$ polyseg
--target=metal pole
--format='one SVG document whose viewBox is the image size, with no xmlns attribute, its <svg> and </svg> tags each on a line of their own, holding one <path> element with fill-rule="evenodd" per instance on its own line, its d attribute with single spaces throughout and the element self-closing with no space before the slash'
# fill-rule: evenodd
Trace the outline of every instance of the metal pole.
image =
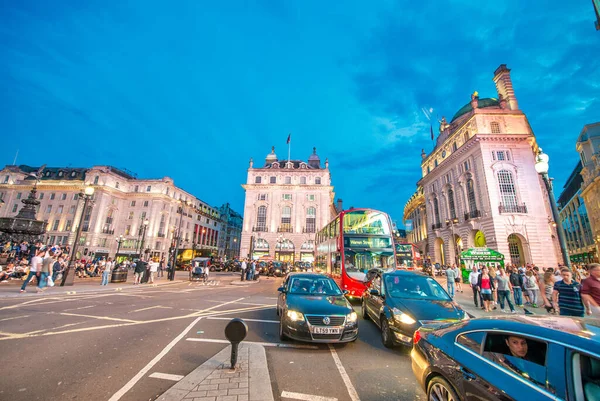
<svg viewBox="0 0 600 401">
<path fill-rule="evenodd" d="M 84 194 L 84 204 L 82 212 L 79 219 L 78 226 L 76 233 L 76 235 L 68 264 L 65 272 L 64 272 L 60 286 L 65 286 L 69 274 L 73 263 L 75 258 L 77 248 L 82 230 L 83 219 L 86 212 L 87 207 L 89 200 L 89 196 Z"/>
<path fill-rule="evenodd" d="M 556 224 L 557 232 L 562 255 L 563 259 L 563 264 L 571 270 L 571 264 L 569 256 L 567 249 L 565 235 L 563 227 L 560 222 L 560 218 L 555 198 L 553 193 L 553 189 L 551 181 L 548 176 L 548 174 L 542 174 L 543 179 L 549 196 L 553 218 Z"/>
<path fill-rule="evenodd" d="M 172 271 L 173 273 L 170 280 L 174 280 L 177 258 L 178 250 L 180 242 L 181 234 L 181 230 L 183 215 L 183 204 L 181 207 L 180 218 L 177 236 L 174 252 L 172 267 Z"/>
<path fill-rule="evenodd" d="M 145 240 L 146 231 L 147 227 L 147 225 L 143 224 L 142 239 L 141 238 L 140 251 L 140 259 L 144 259 L 142 257 L 143 248 Z"/>
</svg>

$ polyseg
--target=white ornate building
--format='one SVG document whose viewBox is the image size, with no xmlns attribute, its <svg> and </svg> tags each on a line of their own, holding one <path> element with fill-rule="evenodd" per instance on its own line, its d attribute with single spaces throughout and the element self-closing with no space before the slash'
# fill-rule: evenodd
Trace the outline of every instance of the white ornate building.
<svg viewBox="0 0 600 401">
<path fill-rule="evenodd" d="M 72 244 L 75 237 L 76 226 L 83 212 L 83 204 L 78 195 L 87 186 L 92 185 L 95 190 L 92 201 L 83 215 L 82 230 L 78 252 L 79 256 L 107 256 L 114 257 L 117 250 L 116 238 L 121 235 L 125 236 L 118 253 L 121 257 L 137 255 L 142 250 L 157 258 L 166 257 L 177 236 L 181 216 L 183 216 L 181 227 L 180 257 L 191 258 L 192 253 L 217 256 L 222 255 L 224 250 L 218 248 L 219 240 L 224 225 L 218 208 L 214 208 L 175 185 L 171 178 L 151 179 L 138 179 L 128 172 L 109 166 L 95 166 L 91 168 L 46 168 L 37 187 L 37 194 L 41 204 L 36 218 L 47 221 L 47 231 L 44 239 L 47 244 Z M 27 166 L 9 166 L 0 170 L 0 198 L 5 202 L 0 209 L 0 217 L 13 217 L 22 206 L 20 199 L 26 198 L 36 180 L 27 174 L 38 169 Z M 145 234 L 142 227 L 147 220 Z"/>
<path fill-rule="evenodd" d="M 333 203 L 334 196 L 328 161 L 322 166 L 315 149 L 307 162 L 298 160 L 278 160 L 273 147 L 271 154 L 267 156 L 263 167 L 254 167 L 252 159 L 248 171 L 246 184 L 242 185 L 246 192 L 240 256 L 256 258 L 268 255 L 277 260 L 286 261 L 313 261 L 314 243 L 315 233 L 327 224 L 336 213 Z"/>
<path fill-rule="evenodd" d="M 475 246 L 486 246 L 504 254 L 506 263 L 519 265 L 533 263 L 544 266 L 556 266 L 561 257 L 546 189 L 534 166 L 538 146 L 526 116 L 519 108 L 510 77 L 510 70 L 502 64 L 493 74 L 498 98 L 479 98 L 477 91 L 471 96 L 471 100 L 457 112 L 448 124 L 443 118 L 435 147 L 431 153 L 422 155 L 422 178 L 419 183 L 423 188 L 426 207 L 428 252 L 432 262 L 455 264 L 460 251 Z"/>
<path fill-rule="evenodd" d="M 600 121 L 596 123 L 585 125 L 580 134 L 577 141 L 576 148 L 580 156 L 582 165 L 581 175 L 583 179 L 581 186 L 581 195 L 583 198 L 589 214 L 589 221 L 591 225 L 592 240 L 595 244 L 596 249 L 595 258 L 597 259 L 600 254 L 600 149 Z"/>
</svg>

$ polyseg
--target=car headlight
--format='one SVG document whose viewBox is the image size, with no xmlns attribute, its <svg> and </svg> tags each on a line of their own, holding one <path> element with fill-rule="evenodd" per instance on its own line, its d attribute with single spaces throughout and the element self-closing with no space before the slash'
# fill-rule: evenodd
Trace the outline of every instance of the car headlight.
<svg viewBox="0 0 600 401">
<path fill-rule="evenodd" d="M 356 312 L 352 312 L 346 316 L 347 320 L 348 323 L 352 323 L 357 321 L 358 316 Z"/>
<path fill-rule="evenodd" d="M 394 319 L 398 322 L 410 325 L 416 323 L 416 320 L 414 319 L 409 315 L 396 308 L 393 308 L 392 313 L 393 311 Z"/>
<path fill-rule="evenodd" d="M 287 316 L 293 321 L 297 321 L 304 320 L 304 317 L 302 313 L 296 311 L 290 310 L 287 311 Z"/>
</svg>

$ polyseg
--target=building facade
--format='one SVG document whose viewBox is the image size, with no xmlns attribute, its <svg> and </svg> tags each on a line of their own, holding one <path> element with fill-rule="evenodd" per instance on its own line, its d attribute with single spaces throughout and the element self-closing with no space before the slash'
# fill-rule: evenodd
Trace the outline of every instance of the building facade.
<svg viewBox="0 0 600 401">
<path fill-rule="evenodd" d="M 417 190 L 411 197 L 406 204 L 404 209 L 403 220 L 407 233 L 407 242 L 416 246 L 422 255 L 427 256 L 429 252 L 429 249 L 427 239 L 427 222 L 425 198 L 422 187 L 418 186 Z"/>
<path fill-rule="evenodd" d="M 506 264 L 523 265 L 527 263 L 535 263 L 544 266 L 556 266 L 561 256 L 555 229 L 552 225 L 551 211 L 545 186 L 535 169 L 535 159 L 538 149 L 535 138 L 526 116 L 519 108 L 513 88 L 509 69 L 502 65 L 493 73 L 498 98 L 480 98 L 477 92 L 471 95 L 471 101 L 458 110 L 450 122 L 442 118 L 439 135 L 434 149 L 430 154 L 422 154 L 422 178 L 419 183 L 423 189 L 427 222 L 427 238 L 431 260 L 443 264 L 458 264 L 460 252 L 466 248 L 486 246 L 504 254 Z"/>
<path fill-rule="evenodd" d="M 220 253 L 227 260 L 240 258 L 240 252 L 241 236 L 243 221 L 243 217 L 232 209 L 229 203 L 227 203 L 220 207 L 219 211 L 221 215 L 221 218 L 224 222 L 224 230 L 223 235 L 220 236 L 221 239 L 219 247 Z"/>
<path fill-rule="evenodd" d="M 247 175 L 247 183 L 241 186 L 245 189 L 245 201 L 241 248 L 241 256 L 257 259 L 268 255 L 277 260 L 289 262 L 298 261 L 314 261 L 314 234 L 327 224 L 337 212 L 333 204 L 334 195 L 328 161 L 322 166 L 315 148 L 307 162 L 299 160 L 278 160 L 273 147 L 270 154 L 266 157 L 264 167 L 255 167 L 251 159 Z"/>
<path fill-rule="evenodd" d="M 37 215 L 37 219 L 47 221 L 47 229 L 43 239 L 48 244 L 73 245 L 78 222 L 82 220 L 82 233 L 77 250 L 78 257 L 114 257 L 118 247 L 117 238 L 122 234 L 123 240 L 119 249 L 119 257 L 132 257 L 143 254 L 149 257 L 167 258 L 170 248 L 174 247 L 180 231 L 180 258 L 189 258 L 193 255 L 217 256 L 219 240 L 225 226 L 218 209 L 211 206 L 176 186 L 171 178 L 151 179 L 139 179 L 129 172 L 109 166 L 95 166 L 91 168 L 45 168 L 37 185 L 37 196 L 41 203 Z M 7 166 L 0 171 L 0 197 L 4 202 L 0 215 L 4 217 L 13 217 L 21 207 L 20 199 L 26 198 L 36 181 L 30 174 L 38 169 L 23 165 L 19 166 Z M 93 198 L 85 211 L 79 195 L 88 185 L 94 188 Z"/>
<path fill-rule="evenodd" d="M 585 202 L 581 194 L 581 186 L 583 179 L 581 175 L 582 167 L 581 161 L 577 165 L 568 179 L 560 196 L 557 201 L 561 221 L 565 234 L 570 259 L 574 263 L 590 263 L 598 261 L 598 254 L 597 254 L 592 231 Z"/>
<path fill-rule="evenodd" d="M 596 255 L 600 255 L 600 151 L 600 122 L 586 125 L 582 130 L 578 138 L 576 146 L 577 151 L 580 155 L 582 166 L 581 174 L 583 181 L 581 185 L 581 195 L 587 207 L 592 234 L 592 240 L 594 241 L 596 249 Z"/>
</svg>

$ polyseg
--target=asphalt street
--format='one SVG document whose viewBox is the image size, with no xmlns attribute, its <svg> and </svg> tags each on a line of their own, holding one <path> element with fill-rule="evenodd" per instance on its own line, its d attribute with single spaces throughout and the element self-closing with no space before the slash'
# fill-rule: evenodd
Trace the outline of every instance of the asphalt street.
<svg viewBox="0 0 600 401">
<path fill-rule="evenodd" d="M 354 343 L 333 346 L 304 344 L 291 341 L 281 344 L 278 337 L 278 320 L 275 310 L 277 291 L 281 279 L 262 279 L 260 283 L 241 286 L 230 283 L 238 277 L 228 273 L 215 273 L 210 284 L 184 282 L 162 287 L 140 286 L 119 291 L 70 295 L 49 293 L 34 297 L 0 298 L 0 352 L 2 356 L 2 384 L 0 388 L 0 400 L 153 400 L 168 389 L 180 378 L 186 375 L 227 346 L 223 330 L 229 319 L 239 317 L 246 321 L 250 329 L 246 341 L 261 343 L 265 346 L 275 400 L 292 400 L 295 394 L 317 396 L 324 400 L 413 400 L 425 398 L 412 375 L 409 352 L 402 348 L 390 350 L 382 346 L 378 328 L 371 322 L 359 321 L 359 339 Z"/>
</svg>

